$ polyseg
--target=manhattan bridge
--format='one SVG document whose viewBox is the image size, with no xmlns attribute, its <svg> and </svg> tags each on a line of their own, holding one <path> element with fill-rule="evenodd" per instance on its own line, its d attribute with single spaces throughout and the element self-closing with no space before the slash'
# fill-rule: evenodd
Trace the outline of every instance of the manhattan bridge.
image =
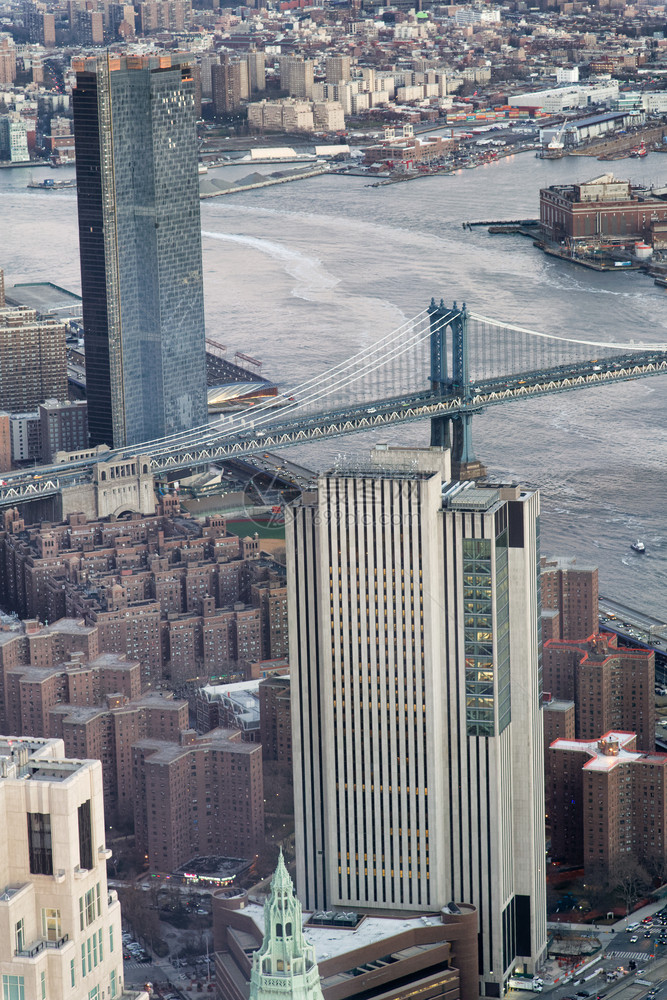
<svg viewBox="0 0 667 1000">
<path fill-rule="evenodd" d="M 6 474 L 0 489 L 0 507 L 53 495 L 92 481 L 96 462 L 122 461 L 140 455 L 147 471 L 162 477 L 203 468 L 212 463 L 406 422 L 431 419 L 431 445 L 451 445 L 454 468 L 475 462 L 472 441 L 472 417 L 490 406 L 667 373 L 667 345 L 588 341 L 572 336 L 557 336 L 498 321 L 467 310 L 466 306 L 432 301 L 428 307 L 371 346 L 289 390 L 281 406 L 272 399 L 240 414 L 224 415 L 185 432 L 115 450 L 91 458 Z"/>
</svg>

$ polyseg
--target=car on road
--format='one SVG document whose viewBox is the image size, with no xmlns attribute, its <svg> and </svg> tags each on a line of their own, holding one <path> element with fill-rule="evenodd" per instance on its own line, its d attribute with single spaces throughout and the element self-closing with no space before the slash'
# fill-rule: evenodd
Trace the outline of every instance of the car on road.
<svg viewBox="0 0 667 1000">
<path fill-rule="evenodd" d="M 647 930 L 644 934 L 644 938 L 650 938 L 651 936 L 651 931 Z"/>
<path fill-rule="evenodd" d="M 637 935 L 632 935 L 634 936 L 630 937 L 630 943 L 637 943 L 639 939 Z"/>
</svg>

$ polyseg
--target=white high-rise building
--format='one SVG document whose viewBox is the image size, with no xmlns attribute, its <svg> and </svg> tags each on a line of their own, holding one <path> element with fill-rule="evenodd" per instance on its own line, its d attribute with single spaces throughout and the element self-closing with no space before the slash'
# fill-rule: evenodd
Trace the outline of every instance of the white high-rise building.
<svg viewBox="0 0 667 1000">
<path fill-rule="evenodd" d="M 0 737 L 0 961 L 1 1000 L 95 1000 L 148 999 L 145 991 L 124 993 L 120 903 L 115 892 L 107 889 L 104 819 L 101 763 L 96 760 L 66 760 L 61 739 Z"/>
<path fill-rule="evenodd" d="M 383 449 L 365 471 L 330 472 L 319 479 L 318 490 L 288 509 L 287 532 L 295 808 L 297 839 L 297 889 L 307 909 L 339 907 L 363 910 L 436 911 L 453 898 L 474 904 L 479 911 L 481 994 L 499 997 L 512 970 L 535 971 L 546 949 L 546 915 L 543 759 L 539 638 L 538 551 L 539 498 L 535 491 L 451 482 L 448 451 Z"/>
</svg>

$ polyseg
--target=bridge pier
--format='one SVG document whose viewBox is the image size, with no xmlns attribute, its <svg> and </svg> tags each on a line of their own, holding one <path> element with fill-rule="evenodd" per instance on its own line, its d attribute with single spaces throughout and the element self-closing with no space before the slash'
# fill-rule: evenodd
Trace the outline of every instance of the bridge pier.
<svg viewBox="0 0 667 1000">
<path fill-rule="evenodd" d="M 153 514 L 155 510 L 154 478 L 151 471 L 150 457 L 145 456 L 134 456 L 129 458 L 95 462 L 92 482 L 79 484 L 62 490 L 62 516 L 66 517 L 70 513 L 83 513 L 91 520 L 131 512 L 143 514 Z"/>
<path fill-rule="evenodd" d="M 448 393 L 459 393 L 467 403 L 474 401 L 470 389 L 467 325 L 467 312 L 465 304 L 458 308 L 456 302 L 448 309 L 441 298 L 438 306 L 433 298 L 428 309 L 431 331 L 431 387 L 435 392 Z M 451 448 L 452 474 L 454 479 L 476 479 L 486 475 L 486 467 L 476 459 L 472 441 L 472 412 L 465 412 L 452 417 L 440 416 L 431 419 L 431 446 Z M 452 378 L 448 378 L 448 349 L 447 330 L 451 331 Z"/>
</svg>

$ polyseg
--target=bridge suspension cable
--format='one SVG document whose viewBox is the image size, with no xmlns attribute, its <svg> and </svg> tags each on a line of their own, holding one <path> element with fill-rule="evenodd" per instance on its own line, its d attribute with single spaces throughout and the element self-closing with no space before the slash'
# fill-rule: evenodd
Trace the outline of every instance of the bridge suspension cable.
<svg viewBox="0 0 667 1000">
<path fill-rule="evenodd" d="M 469 313 L 469 318 L 499 329 L 504 329 L 538 338 L 571 343 L 588 347 L 600 347 L 622 351 L 634 350 L 639 351 L 653 351 L 662 352 L 667 351 L 667 344 L 639 343 L 632 341 L 628 343 L 618 343 L 586 340 L 541 332 L 518 326 L 514 324 L 488 318 L 475 313 Z"/>
</svg>

